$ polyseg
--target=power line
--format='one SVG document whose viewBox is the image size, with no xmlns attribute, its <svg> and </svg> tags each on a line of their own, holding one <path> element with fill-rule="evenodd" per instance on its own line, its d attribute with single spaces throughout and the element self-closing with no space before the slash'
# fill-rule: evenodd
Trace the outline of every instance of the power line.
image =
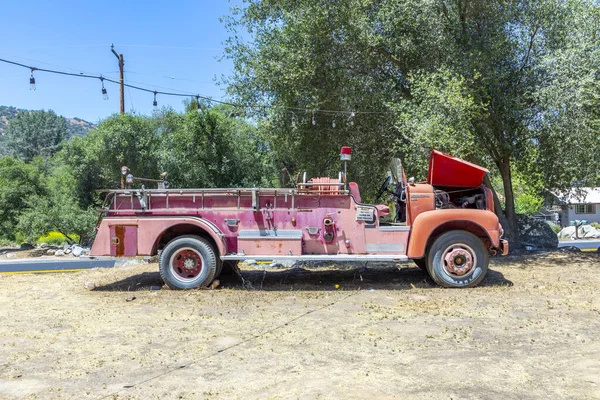
<svg viewBox="0 0 600 400">
<path fill-rule="evenodd" d="M 244 105 L 216 99 L 208 96 L 187 92 L 179 92 L 173 89 L 164 88 L 157 85 L 153 87 L 166 89 L 167 91 L 156 90 L 128 83 L 124 83 L 114 79 L 108 78 L 102 75 L 94 75 L 82 72 L 78 73 L 69 72 L 36 67 L 5 59 L 0 59 L 0 62 L 2 62 L 31 70 L 30 84 L 32 90 L 35 90 L 35 83 L 34 72 L 38 71 L 66 76 L 70 76 L 91 79 L 99 79 L 102 83 L 105 81 L 124 86 L 128 88 L 154 94 L 154 99 L 153 104 L 156 108 L 157 103 L 156 96 L 161 95 L 187 98 L 192 97 L 199 101 L 200 99 L 212 103 L 227 105 L 238 108 L 244 108 L 265 110 L 271 108 L 286 110 L 293 112 L 313 113 L 313 120 L 315 113 L 328 114 L 344 114 L 349 115 L 349 119 L 353 119 L 356 114 L 387 114 L 390 112 L 384 111 L 366 111 L 344 110 L 319 109 L 296 107 L 289 107 L 283 106 L 271 107 L 267 105 L 253 104 Z M 102 93 L 106 95 L 104 87 Z"/>
</svg>

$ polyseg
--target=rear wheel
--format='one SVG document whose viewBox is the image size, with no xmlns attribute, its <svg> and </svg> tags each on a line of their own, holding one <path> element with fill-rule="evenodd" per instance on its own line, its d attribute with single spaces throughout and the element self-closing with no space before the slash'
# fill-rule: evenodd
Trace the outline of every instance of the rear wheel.
<svg viewBox="0 0 600 400">
<path fill-rule="evenodd" d="M 169 287 L 173 289 L 190 289 L 202 286 L 208 286 L 213 280 L 217 272 L 217 260 L 215 252 L 211 244 L 205 239 L 201 237 L 193 235 L 185 235 L 170 241 L 162 251 L 159 262 L 159 270 L 162 278 Z"/>
<path fill-rule="evenodd" d="M 428 271 L 432 279 L 441 286 L 455 288 L 473 287 L 480 283 L 487 273 L 489 260 L 485 246 L 481 239 L 469 232 L 463 231 L 449 231 L 438 237 L 433 244 L 429 252 L 428 259 Z"/>
</svg>

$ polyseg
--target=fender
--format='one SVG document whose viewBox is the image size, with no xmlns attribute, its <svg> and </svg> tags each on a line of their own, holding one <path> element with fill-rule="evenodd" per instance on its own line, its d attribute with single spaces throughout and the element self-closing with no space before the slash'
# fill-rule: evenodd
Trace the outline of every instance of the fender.
<svg viewBox="0 0 600 400">
<path fill-rule="evenodd" d="M 487 236 L 494 248 L 500 248 L 500 226 L 498 218 L 493 212 L 487 210 L 469 209 L 439 209 L 421 213 L 415 219 L 411 229 L 407 254 L 409 258 L 422 258 L 425 254 L 427 246 L 431 237 L 434 233 L 438 234 L 448 230 L 460 229 L 469 231 L 480 237 Z"/>
<path fill-rule="evenodd" d="M 166 230 L 174 226 L 183 224 L 196 226 L 204 231 L 217 244 L 217 249 L 221 255 L 227 254 L 226 246 L 222 232 L 210 221 L 197 217 L 151 217 L 129 218 L 107 218 L 103 219 L 90 253 L 91 256 L 111 256 L 111 249 L 110 226 L 137 226 L 137 255 L 152 255 L 155 246 Z"/>
</svg>

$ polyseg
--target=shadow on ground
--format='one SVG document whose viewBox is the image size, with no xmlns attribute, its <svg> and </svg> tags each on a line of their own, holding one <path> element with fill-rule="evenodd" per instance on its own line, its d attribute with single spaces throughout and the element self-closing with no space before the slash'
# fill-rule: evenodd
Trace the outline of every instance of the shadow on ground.
<svg viewBox="0 0 600 400">
<path fill-rule="evenodd" d="M 405 267 L 400 269 L 394 268 L 382 268 L 372 269 L 368 268 L 332 269 L 311 269 L 297 268 L 281 270 L 250 270 L 246 269 L 241 271 L 243 280 L 233 272 L 221 275 L 219 288 L 225 288 L 239 290 L 251 289 L 269 291 L 287 291 L 292 290 L 319 291 L 334 290 L 338 284 L 340 289 L 347 290 L 373 289 L 378 290 L 406 290 L 414 287 L 425 288 L 439 288 L 429 277 L 426 273 L 415 267 Z M 158 272 L 145 272 L 116 282 L 97 287 L 94 291 L 127 291 L 156 290 L 164 284 Z M 505 278 L 502 273 L 490 269 L 479 287 L 502 286 L 511 286 L 514 284 Z"/>
</svg>

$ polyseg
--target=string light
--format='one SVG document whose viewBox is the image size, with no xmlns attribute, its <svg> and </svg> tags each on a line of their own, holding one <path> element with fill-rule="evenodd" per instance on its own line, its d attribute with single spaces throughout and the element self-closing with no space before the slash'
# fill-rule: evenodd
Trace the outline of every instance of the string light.
<svg viewBox="0 0 600 400">
<path fill-rule="evenodd" d="M 199 113 L 203 112 L 202 111 L 200 103 L 200 97 L 198 94 L 196 97 L 197 108 L 197 112 Z"/>
<path fill-rule="evenodd" d="M 296 120 L 294 112 L 292 112 L 291 119 L 291 124 L 294 129 L 296 126 Z"/>
<path fill-rule="evenodd" d="M 157 93 L 157 91 L 152 92 L 154 93 L 153 108 L 153 112 L 157 113 L 156 112 L 158 111 L 158 105 L 156 97 Z"/>
<path fill-rule="evenodd" d="M 332 122 L 332 128 L 335 128 L 336 126 L 336 124 L 335 117 Z"/>
<path fill-rule="evenodd" d="M 349 125 L 354 125 L 354 119 L 357 114 L 390 114 L 392 111 L 353 111 L 339 110 L 313 109 L 298 107 L 274 106 L 255 104 L 237 104 L 225 101 L 217 100 L 207 96 L 196 95 L 196 99 L 201 98 L 206 101 L 207 107 L 211 107 L 211 102 L 227 105 L 238 108 L 260 110 L 264 113 L 268 109 L 276 109 L 287 110 L 306 113 L 312 112 L 312 124 L 316 127 L 316 113 L 325 114 L 336 114 L 349 115 L 348 119 Z M 35 79 L 33 75 L 33 71 L 40 71 L 55 74 L 92 79 L 101 79 L 116 84 L 121 84 L 125 87 L 154 94 L 155 99 L 157 94 L 167 95 L 165 96 L 189 97 L 190 93 L 173 92 L 159 91 L 118 81 L 113 79 L 82 73 L 75 73 L 34 67 L 13 61 L 0 58 L 0 62 L 14 65 L 31 70 L 30 83 L 30 90 L 36 90 Z M 105 88 L 102 91 L 103 97 L 109 98 Z M 198 105 L 198 111 L 202 112 L 202 106 Z M 153 106 L 158 107 L 156 100 L 154 100 Z"/>
<path fill-rule="evenodd" d="M 30 85 L 30 89 L 31 91 L 35 91 L 36 89 L 36 84 L 35 79 L 33 75 L 35 68 L 31 68 Z"/>
<path fill-rule="evenodd" d="M 101 91 L 103 96 L 103 100 L 108 100 L 109 98 L 107 91 L 104 86 L 104 78 L 102 77 L 100 77 L 101 82 L 102 86 L 102 87 Z"/>
</svg>

